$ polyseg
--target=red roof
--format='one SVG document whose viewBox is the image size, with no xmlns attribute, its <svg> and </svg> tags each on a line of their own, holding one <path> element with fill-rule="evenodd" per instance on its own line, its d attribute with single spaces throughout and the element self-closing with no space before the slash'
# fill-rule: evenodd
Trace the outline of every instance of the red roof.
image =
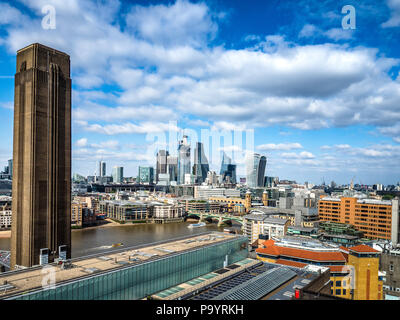
<svg viewBox="0 0 400 320">
<path fill-rule="evenodd" d="M 269 246 L 265 248 L 259 248 L 255 250 L 257 252 L 255 253 L 260 253 L 268 255 L 277 256 L 281 255 L 280 254 L 280 252 L 277 246 Z"/>
<path fill-rule="evenodd" d="M 275 262 L 275 263 L 285 265 L 292 266 L 300 268 L 303 268 L 308 265 L 307 264 L 298 262 L 285 260 L 281 259 L 277 259 Z"/>
<path fill-rule="evenodd" d="M 275 241 L 271 239 L 264 241 L 263 244 L 266 248 L 267 247 L 275 245 Z"/>
<path fill-rule="evenodd" d="M 283 265 L 292 266 L 300 268 L 303 268 L 309 264 L 292 261 L 281 259 L 277 259 L 275 262 L 275 263 Z M 341 265 L 337 266 L 325 266 L 329 268 L 331 273 L 348 273 L 349 271 L 344 265 Z"/>
<path fill-rule="evenodd" d="M 282 247 L 274 245 L 266 248 L 260 248 L 256 249 L 256 253 L 258 253 L 280 257 L 280 256 L 284 256 L 298 258 L 306 260 L 315 261 L 322 261 L 326 262 L 333 261 L 337 262 L 338 261 L 345 262 L 346 259 L 343 253 L 339 251 L 313 251 L 302 249 L 292 248 L 286 247 Z"/>
<path fill-rule="evenodd" d="M 380 251 L 373 249 L 373 248 L 363 244 L 360 244 L 362 245 L 358 245 L 353 247 L 348 248 L 352 251 L 354 251 L 360 253 L 376 253 Z"/>
</svg>

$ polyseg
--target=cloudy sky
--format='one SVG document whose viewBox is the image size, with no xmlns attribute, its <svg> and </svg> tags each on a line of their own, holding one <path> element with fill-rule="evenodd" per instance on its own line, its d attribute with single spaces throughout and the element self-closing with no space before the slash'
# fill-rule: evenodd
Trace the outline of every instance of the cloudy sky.
<svg viewBox="0 0 400 320">
<path fill-rule="evenodd" d="M 284 1 L 272 0 L 157 1 L 79 0 L 15 0 L 0 2 L 0 166 L 5 166 L 12 153 L 14 76 L 17 50 L 36 41 L 65 52 L 71 56 L 73 89 L 72 104 L 73 112 L 73 171 L 85 175 L 94 174 L 97 160 L 103 159 L 108 165 L 107 170 L 116 165 L 124 165 L 126 177 L 136 175 L 138 165 L 155 165 L 154 148 L 169 145 L 173 154 L 177 139 L 185 128 L 194 141 L 193 135 L 202 136 L 202 132 L 242 138 L 224 138 L 222 146 L 240 167 L 239 175 L 243 174 L 243 151 L 252 149 L 268 157 L 267 175 L 299 181 L 348 183 L 353 177 L 355 182 L 366 184 L 380 183 L 396 184 L 400 179 L 400 0 L 374 1 L 333 0 L 317 1 L 293 0 Z M 342 19 L 347 15 L 341 11 L 344 5 L 353 5 L 356 10 L 356 29 L 342 29 Z M 42 28 L 49 4 L 55 8 L 55 29 Z M 219 170 L 219 157 L 211 156 L 211 168 Z"/>
</svg>

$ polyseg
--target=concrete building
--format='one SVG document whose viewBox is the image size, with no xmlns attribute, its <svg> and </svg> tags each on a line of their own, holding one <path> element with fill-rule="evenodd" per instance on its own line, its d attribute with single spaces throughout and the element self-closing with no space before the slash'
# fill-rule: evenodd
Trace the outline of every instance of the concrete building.
<svg viewBox="0 0 400 320">
<path fill-rule="evenodd" d="M 99 205 L 100 207 L 100 213 L 106 214 L 108 218 L 115 220 L 119 222 L 133 222 L 146 221 L 148 214 L 148 207 L 146 203 L 141 202 L 137 201 L 135 202 L 123 200 L 118 201 L 116 200 L 107 200 L 103 201 L 100 201 Z"/>
<path fill-rule="evenodd" d="M 8 230 L 11 228 L 12 222 L 12 210 L 8 209 L 8 210 L 1 208 L 0 209 L 0 230 Z"/>
<path fill-rule="evenodd" d="M 387 251 L 382 253 L 379 265 L 379 270 L 385 273 L 385 280 L 383 286 L 384 292 L 387 297 L 386 300 L 390 296 L 397 297 L 400 301 L 400 250 L 400 249 Z"/>
<path fill-rule="evenodd" d="M 210 171 L 207 173 L 207 177 L 206 181 L 207 185 L 217 185 L 218 183 L 218 177 L 215 171 Z"/>
<path fill-rule="evenodd" d="M 199 199 L 208 199 L 212 197 L 225 197 L 240 198 L 240 190 L 236 189 L 216 188 L 215 188 L 208 186 L 195 186 L 194 189 L 194 198 Z"/>
<path fill-rule="evenodd" d="M 244 234 L 248 237 L 250 245 L 251 244 L 257 241 L 261 238 L 266 240 L 273 237 L 284 236 L 286 235 L 288 226 L 290 225 L 290 221 L 287 219 L 271 218 L 265 215 L 253 214 L 248 215 L 244 216 L 245 220 L 244 227 Z"/>
<path fill-rule="evenodd" d="M 157 219 L 166 219 L 181 218 L 184 216 L 185 212 L 185 206 L 183 205 L 161 204 L 162 203 L 158 204 L 150 205 L 151 211 L 151 217 Z"/>
<path fill-rule="evenodd" d="M 67 245 L 67 257 L 71 257 L 71 235 L 70 228 L 71 206 L 71 95 L 70 58 L 67 54 L 36 43 L 17 51 L 17 68 L 15 76 L 13 169 L 13 217 L 11 247 L 11 269 L 17 265 L 28 267 L 39 264 L 39 258 L 40 250 L 46 248 L 50 253 L 48 259 L 52 261 L 58 256 L 59 246 Z"/>
<path fill-rule="evenodd" d="M 83 202 L 72 202 L 71 207 L 71 225 L 74 227 L 82 228 L 83 227 L 91 226 L 95 224 L 96 224 L 96 211 L 93 209 L 88 207 L 88 204 Z"/>
<path fill-rule="evenodd" d="M 214 213 L 218 214 L 222 212 L 223 206 L 219 203 L 213 201 L 197 200 L 180 200 L 179 203 L 185 204 L 185 208 L 186 212 L 200 213 L 204 212 L 205 213 Z"/>
</svg>

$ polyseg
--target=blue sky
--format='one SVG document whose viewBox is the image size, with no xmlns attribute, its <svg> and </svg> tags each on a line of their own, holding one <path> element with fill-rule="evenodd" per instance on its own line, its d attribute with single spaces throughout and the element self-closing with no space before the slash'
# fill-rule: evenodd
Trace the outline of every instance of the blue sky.
<svg viewBox="0 0 400 320">
<path fill-rule="evenodd" d="M 235 132 L 245 137 L 248 130 L 254 130 L 254 150 L 267 156 L 267 175 L 299 181 L 348 183 L 354 177 L 355 182 L 370 184 L 378 183 L 395 184 L 400 180 L 400 43 L 400 0 L 374 1 L 290 1 L 251 1 L 235 0 L 201 1 L 35 0 L 17 0 L 0 2 L 0 167 L 12 156 L 13 84 L 16 51 L 30 43 L 39 42 L 65 52 L 71 56 L 73 89 L 72 107 L 73 111 L 73 171 L 84 175 L 93 174 L 98 160 L 107 161 L 109 173 L 112 166 L 123 165 L 127 176 L 136 175 L 138 165 L 155 165 L 154 151 L 166 143 L 170 145 L 184 131 L 201 136 L 201 130 L 208 130 L 215 136 Z M 239 166 L 239 175 L 244 175 L 243 156 L 249 145 L 232 141 L 215 149 L 209 157 L 212 169 L 220 170 L 219 151 L 224 148 Z M 343 5 L 354 5 L 356 12 L 356 30 L 342 29 Z M 44 29 L 42 7 L 52 5 L 56 13 L 56 29 Z M 175 134 L 173 139 L 167 134 L 171 131 Z"/>
</svg>

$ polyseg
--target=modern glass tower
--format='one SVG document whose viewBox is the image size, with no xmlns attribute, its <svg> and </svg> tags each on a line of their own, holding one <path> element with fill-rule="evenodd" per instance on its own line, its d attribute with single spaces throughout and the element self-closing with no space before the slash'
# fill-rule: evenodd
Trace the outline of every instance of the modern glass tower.
<svg viewBox="0 0 400 320">
<path fill-rule="evenodd" d="M 178 158 L 175 156 L 168 156 L 167 159 L 167 172 L 169 175 L 170 182 L 171 181 L 177 181 L 178 171 Z"/>
<path fill-rule="evenodd" d="M 261 155 L 257 153 L 248 153 L 246 156 L 246 180 L 247 186 L 251 188 L 262 187 L 264 186 L 264 178 L 266 166 L 266 157 Z"/>
<path fill-rule="evenodd" d="M 156 173 L 156 179 L 157 183 L 159 181 L 158 176 L 160 174 L 166 174 L 167 172 L 167 159 L 169 155 L 169 152 L 165 150 L 159 150 L 159 152 L 157 154 Z"/>
<path fill-rule="evenodd" d="M 231 158 L 227 156 L 225 152 L 223 152 L 220 174 L 222 177 L 223 182 L 227 181 L 227 177 L 229 177 L 230 184 L 231 183 L 236 183 L 236 165 L 231 164 Z"/>
<path fill-rule="evenodd" d="M 185 174 L 190 174 L 191 172 L 191 160 L 190 145 L 187 140 L 188 136 L 184 135 L 182 140 L 180 142 L 179 140 L 178 151 L 178 184 L 184 184 Z"/>
<path fill-rule="evenodd" d="M 114 183 L 122 183 L 123 181 L 123 167 L 121 167 L 115 166 L 113 169 L 112 178 Z"/>
<path fill-rule="evenodd" d="M 196 183 L 202 183 L 206 180 L 208 171 L 209 171 L 209 165 L 206 157 L 204 151 L 203 145 L 201 142 L 197 142 L 194 154 L 194 160 L 193 173 L 195 177 L 196 181 Z"/>
</svg>

